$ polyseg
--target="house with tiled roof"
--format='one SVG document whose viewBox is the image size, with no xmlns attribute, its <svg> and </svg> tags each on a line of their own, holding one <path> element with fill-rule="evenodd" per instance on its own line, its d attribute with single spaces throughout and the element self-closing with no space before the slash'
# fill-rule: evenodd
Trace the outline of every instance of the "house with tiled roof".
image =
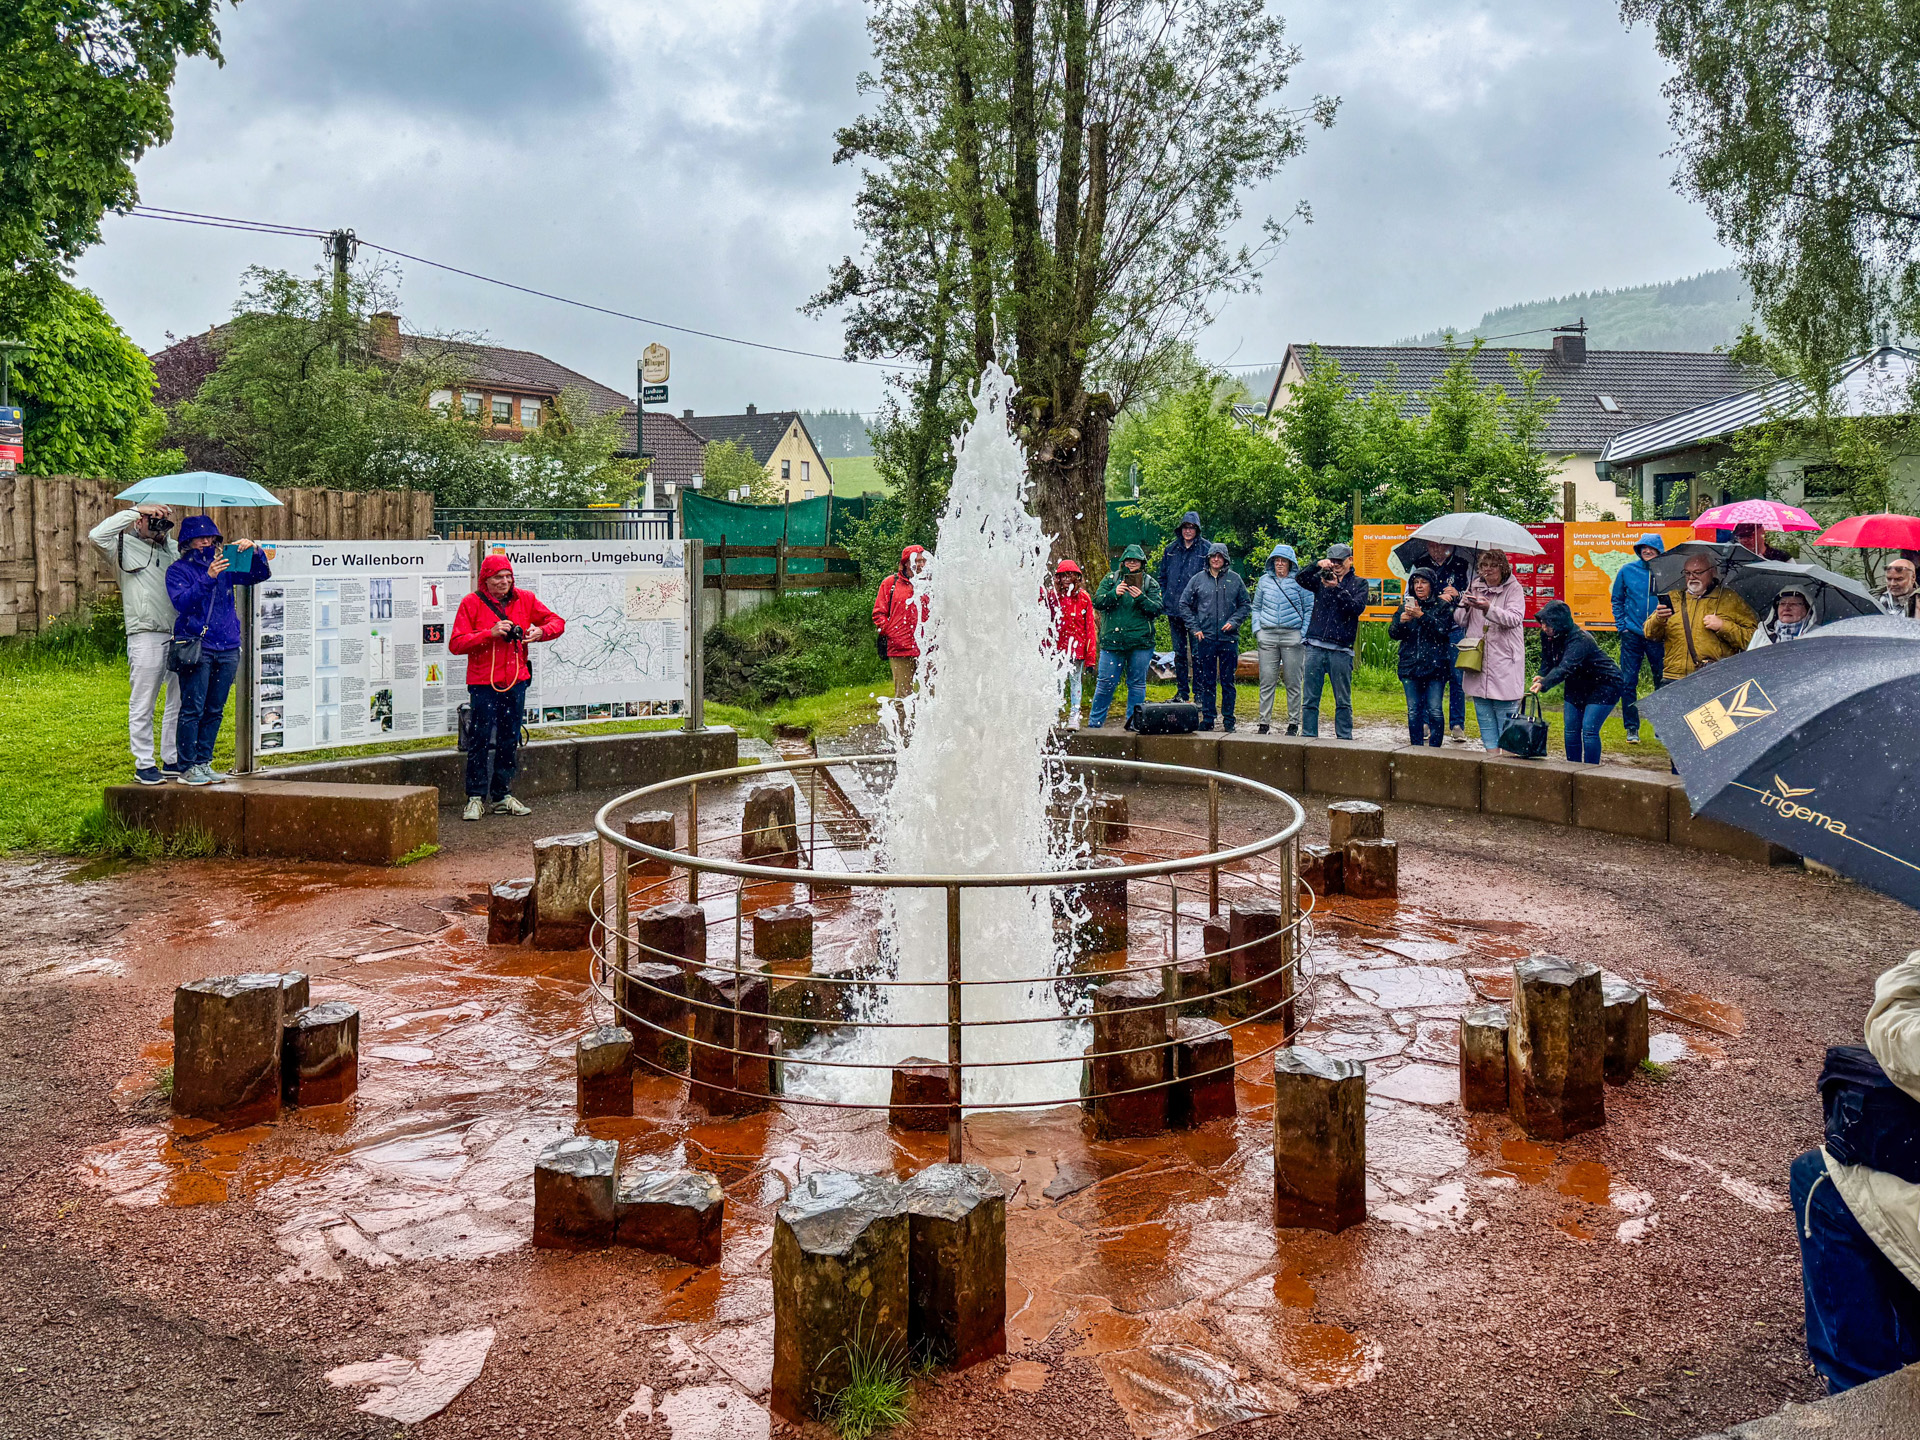
<svg viewBox="0 0 1920 1440">
<path fill-rule="evenodd" d="M 1720 353 L 1588 349 L 1583 334 L 1559 334 L 1549 348 L 1482 347 L 1470 361 L 1481 384 L 1516 388 L 1511 356 L 1525 369 L 1540 372 L 1539 393 L 1557 402 L 1546 423 L 1541 449 L 1558 464 L 1560 481 L 1574 481 L 1578 518 L 1627 517 L 1631 512 L 1631 491 L 1598 466 L 1608 443 L 1619 433 L 1752 388 L 1764 375 Z M 1425 406 L 1422 398 L 1461 354 L 1461 348 L 1290 344 L 1269 398 L 1269 414 L 1280 414 L 1315 362 L 1335 362 L 1359 394 L 1385 382 L 1404 396 L 1404 408 L 1411 413 Z"/>
<path fill-rule="evenodd" d="M 680 421 L 708 442 L 734 441 L 746 448 L 782 488 L 789 502 L 817 498 L 832 493 L 832 475 L 798 411 L 759 412 L 755 405 L 749 404 L 741 415 L 696 416 L 692 410 L 683 411 Z"/>
</svg>

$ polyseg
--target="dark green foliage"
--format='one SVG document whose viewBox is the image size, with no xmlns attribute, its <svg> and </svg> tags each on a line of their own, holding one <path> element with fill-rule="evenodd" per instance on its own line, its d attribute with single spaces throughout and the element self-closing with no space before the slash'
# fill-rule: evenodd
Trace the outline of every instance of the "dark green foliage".
<svg viewBox="0 0 1920 1440">
<path fill-rule="evenodd" d="M 705 640 L 705 692 L 708 700 L 752 708 L 845 686 L 885 680 L 891 672 L 877 653 L 871 616 L 874 591 L 832 590 L 787 598 L 739 614 L 708 631 Z"/>
<path fill-rule="evenodd" d="M 23 673 L 46 667 L 86 666 L 106 661 L 123 660 L 126 654 L 123 609 L 117 591 L 112 591 L 69 615 L 60 618 L 37 633 L 0 640 L 0 675 Z"/>
</svg>

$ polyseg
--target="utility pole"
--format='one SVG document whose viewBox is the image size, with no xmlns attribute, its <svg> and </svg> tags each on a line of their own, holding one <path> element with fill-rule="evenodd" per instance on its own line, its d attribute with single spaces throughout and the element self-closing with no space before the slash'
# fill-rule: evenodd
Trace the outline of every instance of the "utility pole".
<svg viewBox="0 0 1920 1440">
<path fill-rule="evenodd" d="M 333 268 L 332 302 L 337 336 L 336 345 L 337 364 L 344 369 L 347 364 L 349 308 L 349 265 L 357 250 L 357 238 L 352 230 L 341 229 L 330 232 L 325 243 Z"/>
</svg>

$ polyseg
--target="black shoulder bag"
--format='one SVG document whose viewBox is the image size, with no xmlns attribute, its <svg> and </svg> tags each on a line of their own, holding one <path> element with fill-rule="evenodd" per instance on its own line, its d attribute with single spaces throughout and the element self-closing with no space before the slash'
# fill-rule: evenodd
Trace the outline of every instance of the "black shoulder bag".
<svg viewBox="0 0 1920 1440">
<path fill-rule="evenodd" d="M 1863 1165 L 1913 1183 L 1920 1183 L 1920 1104 L 1883 1072 L 1869 1050 L 1862 1046 L 1830 1046 L 1818 1083 L 1823 1108 L 1825 1149 L 1839 1164 Z"/>
<path fill-rule="evenodd" d="M 206 615 L 199 634 L 186 637 L 174 637 L 170 639 L 167 660 L 167 668 L 174 673 L 184 675 L 196 669 L 202 660 L 204 637 L 210 628 L 211 610 L 218 594 L 217 576 L 213 582 L 214 589 L 208 600 Z"/>
</svg>

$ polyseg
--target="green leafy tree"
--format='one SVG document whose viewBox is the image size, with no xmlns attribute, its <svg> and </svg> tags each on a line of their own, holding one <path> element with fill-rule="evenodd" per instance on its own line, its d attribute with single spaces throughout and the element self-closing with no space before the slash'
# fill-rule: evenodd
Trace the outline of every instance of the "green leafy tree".
<svg viewBox="0 0 1920 1440">
<path fill-rule="evenodd" d="M 1737 251 L 1769 332 L 1809 365 L 1828 365 L 1867 346 L 1882 327 L 1906 334 L 1920 333 L 1920 28 L 1911 3 L 1882 0 L 1621 0 L 1625 20 L 1650 22 L 1657 48 L 1675 71 L 1666 88 L 1681 144 L 1680 186 L 1707 206 L 1723 241 Z"/>
<path fill-rule="evenodd" d="M 45 273 L 0 278 L 0 333 L 25 342 L 27 348 L 11 358 L 12 399 L 24 410 L 26 469 L 34 473 L 98 476 L 128 481 L 182 469 L 181 452 L 160 448 L 167 418 L 153 403 L 154 372 L 146 356 L 122 333 L 95 295 Z"/>
<path fill-rule="evenodd" d="M 746 503 L 777 505 L 785 501 L 785 491 L 743 443 L 733 440 L 708 442 L 705 447 L 703 464 L 706 492 L 723 499 L 737 489 Z"/>
<path fill-rule="evenodd" d="M 0 8 L 0 261 L 10 270 L 57 270 L 99 239 L 99 218 L 108 209 L 125 209 L 139 198 L 131 162 L 172 136 L 172 111 L 168 92 L 181 56 L 220 57 L 214 16 L 219 0 L 10 0 Z"/>
</svg>

